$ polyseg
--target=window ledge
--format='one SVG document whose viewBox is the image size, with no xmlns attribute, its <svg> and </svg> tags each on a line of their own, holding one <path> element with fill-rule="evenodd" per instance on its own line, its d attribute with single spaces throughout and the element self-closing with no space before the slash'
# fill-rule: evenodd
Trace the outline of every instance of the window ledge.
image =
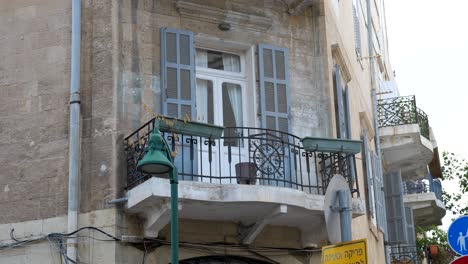
<svg viewBox="0 0 468 264">
<path fill-rule="evenodd" d="M 271 27 L 273 20 L 267 17 L 243 13 L 235 11 L 222 9 L 210 6 L 192 3 L 186 1 L 180 0 L 175 4 L 178 10 L 182 17 L 187 18 L 203 21 L 215 23 L 225 22 L 243 29 L 246 29 L 256 31 L 267 31 Z"/>
</svg>

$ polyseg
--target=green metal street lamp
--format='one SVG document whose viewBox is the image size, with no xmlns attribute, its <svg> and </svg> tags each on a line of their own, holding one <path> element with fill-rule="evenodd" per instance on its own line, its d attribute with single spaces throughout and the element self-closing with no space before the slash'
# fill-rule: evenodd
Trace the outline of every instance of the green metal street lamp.
<svg viewBox="0 0 468 264">
<path fill-rule="evenodd" d="M 178 173 L 171 153 L 172 153 L 167 143 L 160 134 L 158 120 L 154 124 L 154 128 L 150 136 L 149 142 L 144 155 L 143 159 L 138 162 L 137 166 L 137 170 L 150 174 L 164 174 L 169 173 L 169 177 L 171 186 L 171 263 L 175 264 L 179 263 L 178 258 Z"/>
</svg>

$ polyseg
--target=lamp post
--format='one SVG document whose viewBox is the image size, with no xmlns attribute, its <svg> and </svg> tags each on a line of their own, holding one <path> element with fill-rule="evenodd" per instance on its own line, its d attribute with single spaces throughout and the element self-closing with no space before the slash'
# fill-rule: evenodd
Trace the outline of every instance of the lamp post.
<svg viewBox="0 0 468 264">
<path fill-rule="evenodd" d="M 160 134 L 159 127 L 159 122 L 155 120 L 153 128 L 143 159 L 138 162 L 137 167 L 138 170 L 149 174 L 167 174 L 168 172 L 171 186 L 171 254 L 171 263 L 175 264 L 179 263 L 178 258 L 178 173 L 171 153 L 172 153 L 167 143 Z"/>
</svg>

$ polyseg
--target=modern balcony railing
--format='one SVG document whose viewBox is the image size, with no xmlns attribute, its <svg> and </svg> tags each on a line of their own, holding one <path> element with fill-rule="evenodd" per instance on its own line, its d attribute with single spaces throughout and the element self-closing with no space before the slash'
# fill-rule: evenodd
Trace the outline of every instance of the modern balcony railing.
<svg viewBox="0 0 468 264">
<path fill-rule="evenodd" d="M 402 184 L 403 190 L 403 194 L 413 194 L 424 193 L 433 192 L 438 200 L 443 201 L 442 198 L 442 187 L 441 182 L 437 179 L 433 180 L 429 179 L 419 179 L 421 180 L 411 181 L 407 181 Z"/>
<path fill-rule="evenodd" d="M 391 247 L 391 254 L 390 252 L 391 263 L 398 264 L 417 264 L 418 262 L 418 258 L 417 249 L 416 245 L 397 245 Z"/>
<path fill-rule="evenodd" d="M 177 154 L 175 158 L 175 164 L 178 168 L 179 180 L 224 184 L 245 184 L 284 187 L 300 190 L 312 194 L 324 195 L 331 178 L 337 173 L 343 175 L 348 182 L 354 196 L 359 196 L 357 181 L 352 180 L 356 174 L 355 167 L 349 164 L 355 162 L 354 155 L 337 152 L 305 151 L 299 137 L 286 133 L 268 129 L 244 127 L 224 128 L 224 135 L 218 139 L 212 139 L 200 136 L 184 135 L 162 130 L 162 136 L 166 139 L 173 152 Z M 161 175 L 150 175 L 138 171 L 136 167 L 137 163 L 143 157 L 145 148 L 155 123 L 151 120 L 124 139 L 125 149 L 127 157 L 127 189 L 130 189 L 154 176 L 158 177 Z"/>
<path fill-rule="evenodd" d="M 401 97 L 397 97 L 385 99 L 378 100 L 378 110 L 379 126 L 382 127 L 394 126 L 410 124 L 418 124 L 420 128 L 420 134 L 429 140 L 429 124 L 427 114 L 416 106 L 415 96 L 403 96 Z"/>
</svg>

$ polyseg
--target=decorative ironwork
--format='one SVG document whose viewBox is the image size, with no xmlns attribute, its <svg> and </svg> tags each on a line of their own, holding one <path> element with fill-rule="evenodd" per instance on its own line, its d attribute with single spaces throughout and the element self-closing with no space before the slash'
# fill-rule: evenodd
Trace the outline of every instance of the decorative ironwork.
<svg viewBox="0 0 468 264">
<path fill-rule="evenodd" d="M 358 183 L 353 181 L 351 171 L 356 169 L 349 165 L 354 156 L 339 152 L 306 151 L 303 147 L 300 138 L 290 134 L 274 130 L 245 127 L 225 128 L 225 135 L 219 139 L 212 139 L 200 136 L 177 134 L 167 131 L 161 131 L 175 155 L 175 161 L 179 174 L 179 180 L 197 181 L 224 184 L 247 183 L 292 188 L 315 194 L 324 194 L 331 179 L 335 174 L 342 174 L 348 181 L 353 194 L 359 197 L 358 188 Z M 143 156 L 148 139 L 153 127 L 152 119 L 125 139 L 125 150 L 127 157 L 127 188 L 132 188 L 154 176 L 158 177 L 162 175 L 150 175 L 139 172 L 136 168 L 137 163 Z M 226 133 L 226 131 L 236 131 L 236 133 Z"/>
<path fill-rule="evenodd" d="M 392 264 L 393 263 L 410 263 L 414 264 L 419 263 L 418 260 L 417 248 L 416 245 L 398 245 L 396 246 L 392 246 L 390 256 Z"/>
<path fill-rule="evenodd" d="M 398 97 L 378 100 L 378 110 L 379 126 L 382 127 L 403 125 L 410 124 L 419 124 L 420 130 L 421 135 L 428 139 L 429 139 L 429 126 L 427 114 L 416 106 L 415 96 L 404 96 Z"/>
<path fill-rule="evenodd" d="M 428 139 L 429 139 L 430 135 L 428 118 L 427 114 L 423 111 L 421 109 L 417 108 L 417 119 L 420 129 L 420 134 Z"/>
<path fill-rule="evenodd" d="M 440 180 L 436 179 L 433 180 L 429 178 L 422 178 L 424 179 L 420 179 L 413 181 L 407 181 L 402 183 L 403 194 L 417 194 L 424 193 L 433 192 L 438 200 L 443 201 L 442 196 L 442 186 Z"/>
<path fill-rule="evenodd" d="M 268 176 L 273 175 L 277 178 L 284 178 L 283 171 L 284 163 L 283 159 L 284 155 L 283 151 L 284 147 L 280 139 L 272 135 L 261 134 L 259 135 L 253 135 L 249 137 L 249 143 L 250 151 L 257 169 L 261 173 Z"/>
</svg>

